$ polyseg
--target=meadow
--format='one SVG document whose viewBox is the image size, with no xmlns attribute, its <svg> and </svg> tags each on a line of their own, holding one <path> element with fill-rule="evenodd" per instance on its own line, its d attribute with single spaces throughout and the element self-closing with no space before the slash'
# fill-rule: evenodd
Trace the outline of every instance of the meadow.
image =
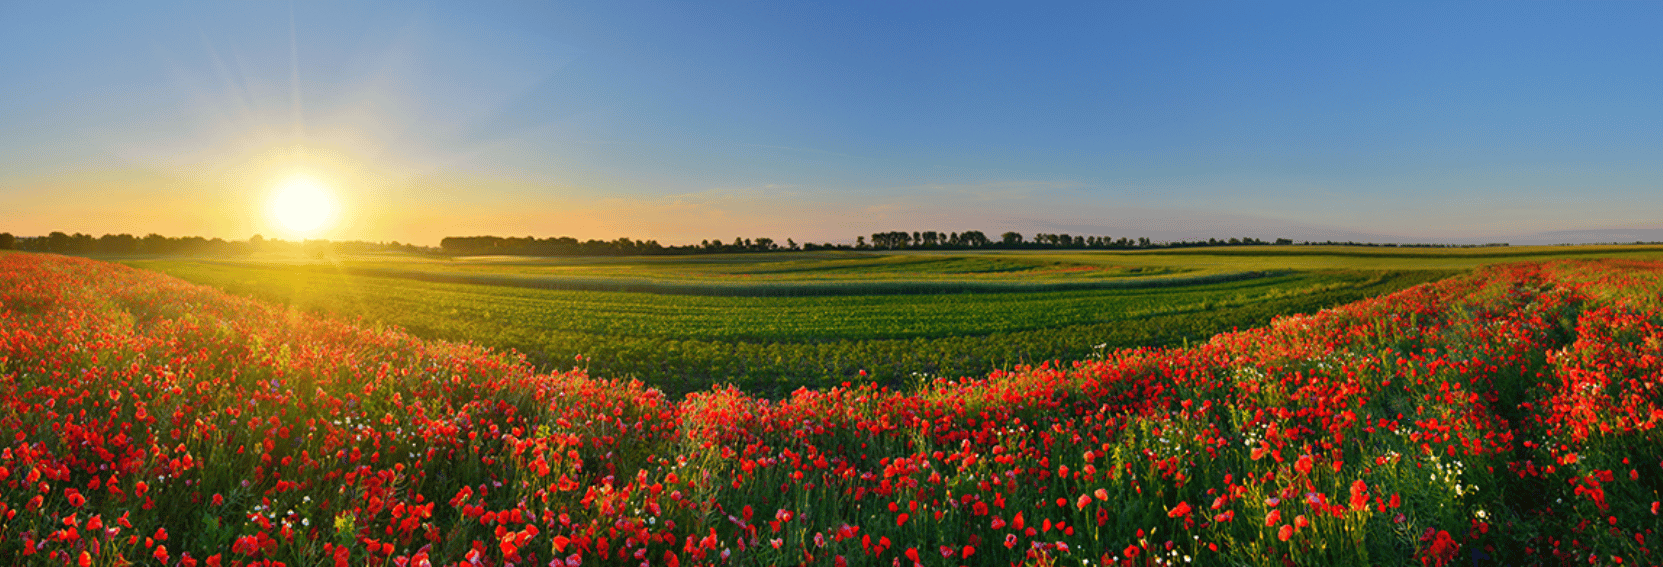
<svg viewBox="0 0 1663 567">
<path fill-rule="evenodd" d="M 798 253 L 679 258 L 465 258 L 447 261 L 396 255 L 374 257 L 127 260 L 128 264 L 305 311 L 360 320 L 369 325 L 397 326 L 421 337 L 471 341 L 498 349 L 515 349 L 544 370 L 581 367 L 598 376 L 639 379 L 676 396 L 722 383 L 778 398 L 800 386 L 825 387 L 852 381 L 899 385 L 936 377 L 975 376 L 1020 364 L 1079 359 L 1119 347 L 1180 345 L 1229 330 L 1263 325 L 1278 315 L 1311 312 L 1455 274 L 1450 269 L 1357 269 L 1356 261 L 1279 263 L 1263 259 L 1197 268 L 1180 264 L 1154 265 L 1168 256 L 1100 257 L 1095 255 Z"/>
<path fill-rule="evenodd" d="M 0 484 L 0 556 L 22 565 L 834 565 L 1657 565 L 1662 462 L 1663 262 L 1623 260 L 1508 263 L 1173 348 L 1114 349 L 1085 360 L 1041 364 L 896 389 L 868 383 L 798 390 L 777 401 L 723 386 L 674 399 L 639 382 L 593 377 L 581 369 L 547 374 L 504 352 L 344 322 L 115 264 L 49 255 L 0 253 Z"/>
</svg>

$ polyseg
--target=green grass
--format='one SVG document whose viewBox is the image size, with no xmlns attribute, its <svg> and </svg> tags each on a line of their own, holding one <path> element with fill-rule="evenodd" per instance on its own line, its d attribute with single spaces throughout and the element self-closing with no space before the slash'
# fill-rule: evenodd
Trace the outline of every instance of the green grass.
<svg viewBox="0 0 1663 567">
<path fill-rule="evenodd" d="M 283 270 L 400 278 L 440 283 L 455 283 L 554 290 L 639 292 L 672 295 L 772 297 L 855 295 L 920 295 L 974 293 L 1030 293 L 1060 291 L 1184 286 L 1265 277 L 1276 272 L 1214 272 L 1177 275 L 1172 271 L 1152 270 L 1139 277 L 1045 277 L 1039 274 L 1029 278 L 983 277 L 979 274 L 956 278 L 942 273 L 908 277 L 886 277 L 884 272 L 871 270 L 872 277 L 859 277 L 770 279 L 742 274 L 730 279 L 714 279 L 694 276 L 683 278 L 656 272 L 648 276 L 562 275 L 543 275 L 477 270 L 429 270 L 347 264 L 282 265 Z M 231 261 L 232 266 L 267 269 L 272 267 Z"/>
<path fill-rule="evenodd" d="M 506 326 L 623 337 L 757 342 L 819 342 L 839 340 L 936 338 L 982 335 L 1145 319 L 1154 316 L 1194 313 L 1380 284 L 1385 276 L 1367 272 L 1288 273 L 1184 285 L 1019 293 L 941 293 L 752 297 L 539 289 L 509 286 L 427 281 L 419 277 L 374 276 L 330 268 L 306 269 L 175 260 L 131 262 L 137 266 L 162 271 L 191 281 L 308 310 L 342 314 L 409 327 L 420 332 L 466 337 L 465 329 Z"/>
<path fill-rule="evenodd" d="M 866 283 L 877 282 L 1092 282 L 1157 278 L 1185 278 L 1233 273 L 1297 270 L 1465 270 L 1497 262 L 1593 257 L 1656 258 L 1663 254 L 1663 246 L 1531 246 L 1471 248 L 1413 248 L 1321 246 L 1251 246 L 1127 251 L 1035 250 L 1013 251 L 918 251 L 862 252 L 833 251 L 637 257 L 532 257 L 510 256 L 438 257 L 386 254 L 331 258 L 265 256 L 225 261 L 257 265 L 330 265 L 371 273 L 519 280 L 553 286 L 567 280 L 651 281 L 682 284 L 757 285 L 826 282 Z"/>
<path fill-rule="evenodd" d="M 418 335 L 516 349 L 546 369 L 582 364 L 598 377 L 635 377 L 676 394 L 729 382 L 763 395 L 778 395 L 796 388 L 862 380 L 901 383 L 927 376 L 973 376 L 1018 364 L 1086 358 L 1102 348 L 1178 345 L 1228 330 L 1262 325 L 1279 315 L 1308 312 L 1394 291 L 1490 263 L 1575 257 L 1656 258 L 1663 247 L 1624 246 L 1479 248 L 1461 249 L 1256 246 L 1125 252 L 1047 251 L 770 253 L 673 257 L 431 257 L 394 254 L 337 257 L 259 256 L 229 259 L 129 258 L 126 263 L 298 309 L 404 328 Z"/>
<path fill-rule="evenodd" d="M 187 259 L 128 260 L 129 264 L 295 308 L 401 327 L 419 335 L 517 349 L 538 364 L 553 369 L 581 363 L 597 376 L 637 378 L 676 394 L 728 382 L 764 395 L 779 395 L 799 387 L 868 380 L 899 384 L 926 376 L 973 376 L 1023 363 L 1086 358 L 1102 348 L 1176 345 L 1232 329 L 1261 325 L 1278 315 L 1316 310 L 1396 290 L 1455 273 L 1450 271 L 1258 271 L 1200 270 L 1177 266 L 1103 276 L 1111 270 L 1079 269 L 1085 263 L 1022 255 L 779 255 L 578 263 L 529 259 L 444 262 L 409 257 L 224 261 Z M 786 280 L 757 284 L 720 282 L 715 274 L 787 274 Z M 542 288 L 584 284 L 605 288 L 646 287 L 660 293 Z M 635 271 L 654 275 L 616 280 L 600 277 L 593 265 L 611 272 Z M 538 271 L 564 266 L 584 275 L 558 278 Z M 1000 276 L 1027 273 L 1031 280 Z M 697 274 L 674 280 L 674 273 Z"/>
</svg>

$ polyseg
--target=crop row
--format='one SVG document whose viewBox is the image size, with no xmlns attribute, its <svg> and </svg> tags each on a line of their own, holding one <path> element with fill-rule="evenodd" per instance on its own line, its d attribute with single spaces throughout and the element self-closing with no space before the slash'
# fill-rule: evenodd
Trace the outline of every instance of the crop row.
<svg viewBox="0 0 1663 567">
<path fill-rule="evenodd" d="M 351 275 L 339 272 L 178 261 L 142 264 L 195 282 L 313 312 L 395 325 L 423 337 L 473 341 L 494 348 L 517 350 L 543 368 L 567 368 L 576 363 L 598 376 L 634 377 L 677 395 L 728 382 L 752 392 L 782 394 L 803 385 L 828 386 L 847 381 L 908 382 L 916 376 L 973 376 L 1027 362 L 1080 359 L 1102 350 L 1140 345 L 1174 345 L 1268 322 L 1274 316 L 1316 310 L 1399 289 L 1447 274 L 1442 272 L 1329 272 L 1303 273 L 1180 287 L 1036 293 L 744 298 L 546 290 Z"/>
</svg>

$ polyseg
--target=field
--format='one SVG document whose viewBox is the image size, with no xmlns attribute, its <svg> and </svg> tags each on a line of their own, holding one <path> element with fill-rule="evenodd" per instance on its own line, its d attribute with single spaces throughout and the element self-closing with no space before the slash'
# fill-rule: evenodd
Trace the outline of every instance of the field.
<svg viewBox="0 0 1663 567">
<path fill-rule="evenodd" d="M 868 384 L 800 391 L 776 401 L 721 387 L 674 400 L 639 383 L 592 378 L 580 370 L 549 374 L 490 350 L 346 324 L 118 265 L 46 255 L 0 254 L 0 478 L 0 555 L 17 564 L 312 565 L 1009 565 L 1278 565 L 1657 564 L 1663 465 L 1659 382 L 1663 380 L 1663 263 L 1619 260 L 1507 264 L 1172 349 L 1119 349 L 1079 362 L 1030 366 L 898 390 Z"/>
<path fill-rule="evenodd" d="M 727 382 L 747 391 L 779 397 L 801 386 L 824 387 L 848 381 L 904 384 L 932 377 L 977 376 L 1019 364 L 1079 359 L 1120 347 L 1179 345 L 1234 329 L 1263 325 L 1278 315 L 1311 312 L 1455 274 L 1448 268 L 1380 266 L 1332 255 L 1325 261 L 1299 256 L 1196 262 L 1193 256 L 1152 255 L 916 254 L 821 254 L 742 255 L 686 258 L 591 258 L 569 259 L 479 258 L 442 261 L 408 256 L 329 258 L 264 258 L 236 261 L 188 259 L 130 260 L 126 263 L 305 311 L 359 319 L 369 324 L 396 326 L 428 339 L 469 340 L 491 347 L 515 349 L 546 370 L 580 366 L 597 376 L 639 379 L 677 396 Z"/>
</svg>

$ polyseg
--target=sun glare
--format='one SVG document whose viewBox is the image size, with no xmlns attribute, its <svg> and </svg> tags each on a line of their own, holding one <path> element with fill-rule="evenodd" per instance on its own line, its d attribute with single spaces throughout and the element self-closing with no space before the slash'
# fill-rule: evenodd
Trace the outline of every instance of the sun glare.
<svg viewBox="0 0 1663 567">
<path fill-rule="evenodd" d="M 269 211 L 272 217 L 281 227 L 297 236 L 310 236 L 329 227 L 336 217 L 337 201 L 326 187 L 310 177 L 296 176 L 285 180 L 276 187 L 269 202 Z"/>
</svg>

